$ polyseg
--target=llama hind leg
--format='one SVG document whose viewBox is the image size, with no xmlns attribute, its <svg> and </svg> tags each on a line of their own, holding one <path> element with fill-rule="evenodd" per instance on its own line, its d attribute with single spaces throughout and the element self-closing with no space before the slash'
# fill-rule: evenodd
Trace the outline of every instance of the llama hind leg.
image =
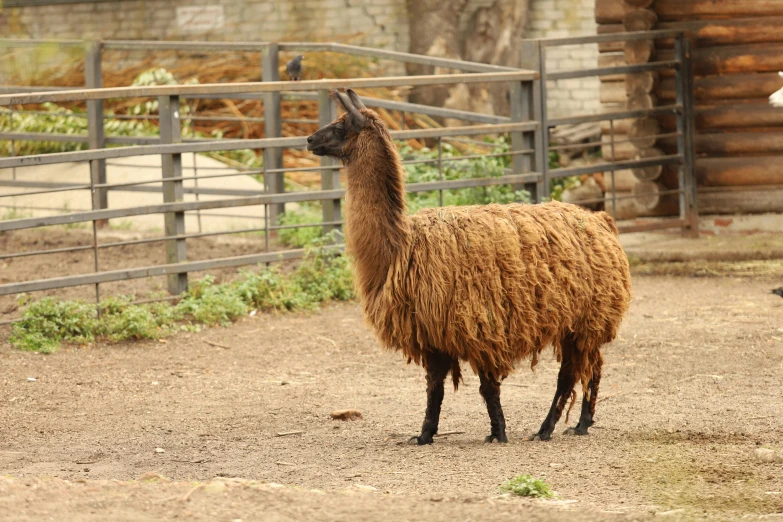
<svg viewBox="0 0 783 522">
<path fill-rule="evenodd" d="M 433 444 L 433 436 L 437 433 L 442 402 L 444 395 L 444 381 L 452 365 L 452 358 L 449 356 L 440 352 L 429 352 L 425 355 L 424 363 L 427 373 L 426 377 L 427 385 L 427 404 L 424 421 L 422 426 L 421 435 L 410 438 L 408 443 L 420 445 Z"/>
<path fill-rule="evenodd" d="M 603 359 L 599 352 L 597 361 L 594 364 L 592 376 L 588 386 L 588 394 L 585 394 L 583 398 L 580 418 L 576 427 L 568 428 L 564 433 L 570 435 L 587 435 L 589 427 L 593 425 L 599 387 L 601 379 Z"/>
<path fill-rule="evenodd" d="M 569 398 L 570 398 L 577 380 L 577 376 L 574 364 L 574 357 L 576 349 L 575 340 L 572 335 L 568 335 L 561 343 L 562 349 L 562 361 L 558 376 L 556 392 L 549 411 L 538 432 L 531 436 L 529 440 L 549 440 L 560 418 Z"/>
<path fill-rule="evenodd" d="M 505 431 L 505 420 L 500 400 L 500 383 L 495 379 L 481 372 L 479 373 L 480 383 L 480 392 L 486 403 L 491 425 L 491 434 L 485 438 L 485 442 L 490 443 L 494 441 L 505 444 L 508 440 Z"/>
</svg>

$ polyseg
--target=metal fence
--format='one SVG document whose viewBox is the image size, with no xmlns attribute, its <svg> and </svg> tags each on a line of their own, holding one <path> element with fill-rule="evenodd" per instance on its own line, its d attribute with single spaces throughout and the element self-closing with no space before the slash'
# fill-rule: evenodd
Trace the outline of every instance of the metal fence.
<svg viewBox="0 0 783 522">
<path fill-rule="evenodd" d="M 525 42 L 526 70 L 336 44 L 307 43 L 125 42 L 56 42 L 61 45 L 85 47 L 86 90 L 1 86 L 0 105 L 21 110 L 28 104 L 86 101 L 87 105 L 88 134 L 84 136 L 25 133 L 12 130 L 0 134 L 0 139 L 85 142 L 90 150 L 0 158 L 0 170 L 88 161 L 91 179 L 85 184 L 27 181 L 16 176 L 0 180 L 0 186 L 19 188 L 19 192 L 0 194 L 0 198 L 90 190 L 92 208 L 55 215 L 0 221 L 0 233 L 79 223 L 92 223 L 93 245 L 0 253 L 0 260 L 85 250 L 93 252 L 93 272 L 0 284 L 0 296 L 94 284 L 96 298 L 100 303 L 100 285 L 108 282 L 167 275 L 169 293 L 179 295 L 187 288 L 189 272 L 296 259 L 304 254 L 302 249 L 270 251 L 269 234 L 291 226 L 277 221 L 287 202 L 322 202 L 324 230 L 342 226 L 339 166 L 323 157 L 320 167 L 284 168 L 283 150 L 305 148 L 305 137 L 281 137 L 281 99 L 318 100 L 318 121 L 300 121 L 322 125 L 336 117 L 336 107 L 329 97 L 329 89 L 508 83 L 511 109 L 509 116 L 498 116 L 374 98 L 362 98 L 367 106 L 462 120 L 469 126 L 392 131 L 394 140 L 425 139 L 436 141 L 439 152 L 443 141 L 510 134 L 510 167 L 500 176 L 443 180 L 443 162 L 484 158 L 482 153 L 434 159 L 408 159 L 406 163 L 434 163 L 440 174 L 439 181 L 406 185 L 409 193 L 440 191 L 456 189 L 505 185 L 526 188 L 537 202 L 548 197 L 551 179 L 608 171 L 613 182 L 615 170 L 658 165 L 676 165 L 679 173 L 679 217 L 620 225 L 623 232 L 669 228 L 695 231 L 696 212 L 693 197 L 692 113 L 689 54 L 683 33 L 657 31 L 653 36 L 676 38 L 675 59 L 641 65 L 597 68 L 574 71 L 548 72 L 544 66 L 547 47 L 649 38 L 652 33 L 635 33 Z M 139 87 L 101 88 L 101 52 L 108 49 L 219 51 L 260 51 L 263 82 Z M 677 154 L 619 161 L 612 159 L 581 167 L 549 169 L 549 129 L 559 125 L 617 119 L 671 112 L 677 117 Z M 673 69 L 677 78 L 677 103 L 649 109 L 547 119 L 547 80 L 658 70 Z M 328 51 L 466 71 L 456 74 L 284 82 L 278 81 L 280 51 Z M 263 99 L 265 139 L 183 139 L 180 100 L 200 98 Z M 104 105 L 107 99 L 156 98 L 161 137 L 114 137 L 106 135 Z M 204 260 L 188 258 L 187 239 L 240 232 L 264 232 L 264 253 Z M 182 154 L 237 150 L 263 149 L 263 167 L 230 173 L 199 174 L 194 164 L 192 177 L 184 174 Z M 263 206 L 259 227 L 219 232 L 186 231 L 186 212 Z M 165 264 L 101 271 L 101 249 L 162 241 L 166 246 Z M 162 213 L 164 233 L 158 237 L 99 243 L 98 228 L 106 220 Z M 106 177 L 106 160 L 149 155 L 161 156 L 161 178 L 111 184 Z M 184 182 L 252 174 L 260 176 L 264 183 L 257 191 L 184 186 Z M 121 208 L 109 208 L 108 191 L 163 193 L 163 203 Z M 284 173 L 304 170 L 321 171 L 321 190 L 284 192 Z M 35 46 L 43 42 L 6 40 L 0 46 Z M 184 201 L 184 193 L 222 197 L 218 199 Z M 606 209 L 612 214 L 616 199 Z"/>
</svg>

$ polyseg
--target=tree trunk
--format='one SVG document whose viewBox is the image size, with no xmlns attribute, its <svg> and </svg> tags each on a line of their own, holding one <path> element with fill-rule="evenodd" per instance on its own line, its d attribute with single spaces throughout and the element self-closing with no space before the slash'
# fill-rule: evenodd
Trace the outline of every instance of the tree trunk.
<svg viewBox="0 0 783 522">
<path fill-rule="evenodd" d="M 418 0 L 408 2 L 410 36 L 410 53 L 516 67 L 521 63 L 521 44 L 527 22 L 529 0 L 496 0 L 487 6 L 476 6 L 468 0 L 456 0 L 449 2 L 438 0 Z M 508 85 L 500 83 L 483 85 L 426 86 L 411 90 L 410 98 L 412 102 L 455 109 L 488 113 L 505 114 L 509 112 Z M 408 74 L 443 74 L 451 71 L 431 66 L 410 64 L 406 66 Z"/>
<path fill-rule="evenodd" d="M 410 33 L 410 53 L 425 55 L 434 57 L 460 59 L 460 19 L 469 2 L 465 0 L 455 0 L 451 3 L 440 0 L 416 0 L 407 3 Z M 415 103 L 436 106 L 442 106 L 449 94 L 450 86 L 422 86 L 410 90 L 410 100 Z M 451 71 L 431 66 L 416 64 L 405 64 L 408 75 L 422 75 L 445 74 Z"/>
<path fill-rule="evenodd" d="M 783 190 L 778 186 L 759 186 L 741 190 L 737 187 L 700 189 L 697 197 L 698 201 L 699 213 L 703 215 L 710 214 L 732 214 L 777 213 L 783 211 Z"/>
</svg>

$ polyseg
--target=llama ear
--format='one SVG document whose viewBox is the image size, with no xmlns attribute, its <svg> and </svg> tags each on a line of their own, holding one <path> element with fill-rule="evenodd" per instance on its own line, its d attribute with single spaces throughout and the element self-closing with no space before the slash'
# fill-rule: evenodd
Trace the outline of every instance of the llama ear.
<svg viewBox="0 0 783 522">
<path fill-rule="evenodd" d="M 357 109 L 346 95 L 335 90 L 331 92 L 333 96 L 346 111 L 349 114 L 345 121 L 349 129 L 354 132 L 360 132 L 366 123 L 366 117 Z"/>
<path fill-rule="evenodd" d="M 336 89 L 331 91 L 330 96 L 331 98 L 341 105 L 346 112 L 350 112 L 351 105 L 349 100 L 341 93 Z"/>
<path fill-rule="evenodd" d="M 346 89 L 346 92 L 352 103 L 355 108 L 361 110 L 366 108 L 362 102 L 357 94 L 351 89 Z"/>
</svg>

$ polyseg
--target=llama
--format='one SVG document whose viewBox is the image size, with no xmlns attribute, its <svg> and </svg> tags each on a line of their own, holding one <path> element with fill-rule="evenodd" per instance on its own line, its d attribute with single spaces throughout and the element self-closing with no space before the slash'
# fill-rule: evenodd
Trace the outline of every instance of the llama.
<svg viewBox="0 0 783 522">
<path fill-rule="evenodd" d="M 778 107 L 783 107 L 783 87 L 769 96 L 769 102 L 771 106 Z M 783 72 L 779 72 L 779 76 L 783 79 Z"/>
<path fill-rule="evenodd" d="M 480 392 L 486 404 L 492 430 L 485 442 L 507 442 L 505 420 L 500 401 L 500 385 L 518 362 L 529 357 L 534 368 L 543 349 L 552 344 L 560 366 L 555 396 L 548 414 L 533 440 L 549 440 L 578 380 L 582 383 L 583 399 L 579 423 L 565 433 L 584 435 L 593 423 L 603 360 L 599 348 L 614 339 L 630 300 L 630 279 L 628 261 L 618 241 L 615 223 L 605 212 L 593 213 L 574 205 L 557 202 L 533 205 L 518 204 L 433 208 L 410 215 L 406 212 L 403 171 L 399 155 L 382 120 L 349 89 L 345 93 L 331 92 L 346 112 L 307 138 L 307 149 L 317 155 L 338 158 L 347 169 L 346 208 L 346 249 L 354 260 L 356 284 L 366 318 L 384 347 L 397 351 L 426 370 L 427 407 L 420 435 L 410 439 L 411 444 L 430 444 L 437 433 L 445 381 L 450 371 L 456 392 L 461 378 L 460 362 L 467 362 L 480 379 Z"/>
</svg>

